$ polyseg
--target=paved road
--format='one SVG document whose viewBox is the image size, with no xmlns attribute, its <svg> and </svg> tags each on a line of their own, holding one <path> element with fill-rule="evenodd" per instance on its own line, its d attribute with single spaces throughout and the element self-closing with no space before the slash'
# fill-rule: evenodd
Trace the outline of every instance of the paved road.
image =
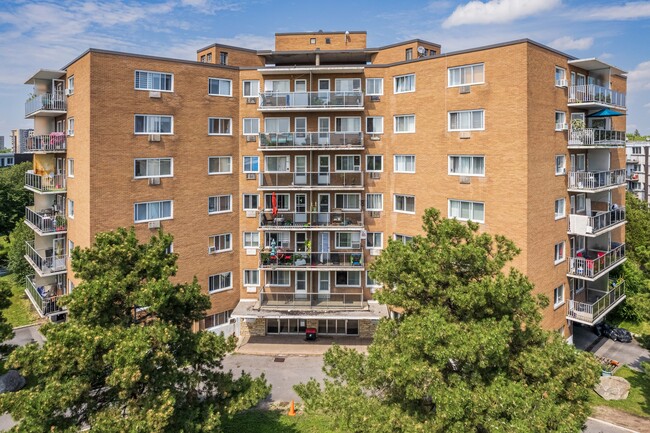
<svg viewBox="0 0 650 433">
<path fill-rule="evenodd" d="M 40 344 L 44 343 L 44 339 L 43 335 L 38 332 L 40 325 L 34 325 L 26 327 L 13 330 L 15 335 L 12 339 L 5 342 L 5 344 L 11 344 L 21 346 L 36 342 Z"/>
<path fill-rule="evenodd" d="M 641 433 L 621 427 L 616 426 L 608 422 L 603 421 L 591 418 L 589 418 L 586 423 L 586 428 L 582 431 L 585 433 Z"/>
</svg>

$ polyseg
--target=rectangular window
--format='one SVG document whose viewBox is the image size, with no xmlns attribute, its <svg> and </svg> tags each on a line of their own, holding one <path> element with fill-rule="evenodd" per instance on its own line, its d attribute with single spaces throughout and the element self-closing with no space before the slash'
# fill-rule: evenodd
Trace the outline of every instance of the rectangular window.
<svg viewBox="0 0 650 433">
<path fill-rule="evenodd" d="M 74 219 L 74 201 L 70 199 L 68 199 L 68 217 Z"/>
<path fill-rule="evenodd" d="M 566 70 L 563 68 L 555 66 L 555 85 L 558 86 L 564 87 L 567 85 L 566 78 Z"/>
<path fill-rule="evenodd" d="M 485 218 L 484 211 L 484 203 L 480 202 L 476 202 L 459 200 L 450 200 L 448 202 L 448 217 L 457 219 L 463 221 L 469 220 L 480 223 L 484 223 Z"/>
<path fill-rule="evenodd" d="M 566 208 L 565 204 L 565 200 L 564 198 L 560 198 L 560 199 L 555 200 L 555 220 L 560 219 L 565 217 L 565 208 Z"/>
<path fill-rule="evenodd" d="M 556 309 L 563 304 L 564 304 L 564 284 L 563 284 L 554 289 L 554 308 Z"/>
<path fill-rule="evenodd" d="M 73 178 L 74 178 L 74 159 L 69 158 L 67 161 L 68 161 L 68 177 Z"/>
<path fill-rule="evenodd" d="M 260 126 L 259 118 L 244 118 L 243 121 L 243 135 L 255 135 L 259 134 L 259 124 Z"/>
<path fill-rule="evenodd" d="M 406 49 L 405 50 L 405 61 L 412 60 L 413 56 L 413 50 L 412 48 L 408 48 Z"/>
<path fill-rule="evenodd" d="M 415 115 L 400 115 L 398 116 L 394 116 L 394 133 L 415 133 Z"/>
<path fill-rule="evenodd" d="M 265 156 L 265 164 L 264 171 L 268 173 L 279 172 L 288 172 L 290 169 L 290 160 L 289 156 Z"/>
<path fill-rule="evenodd" d="M 415 214 L 415 196 L 395 194 L 394 197 L 394 212 L 406 213 Z"/>
<path fill-rule="evenodd" d="M 336 167 L 336 172 L 351 172 L 360 171 L 361 167 L 361 155 L 336 155 L 335 159 Z"/>
<path fill-rule="evenodd" d="M 272 244 L 274 244 L 278 247 L 286 248 L 290 248 L 290 232 L 265 232 L 265 247 L 268 248 L 272 247 Z"/>
<path fill-rule="evenodd" d="M 394 155 L 394 173 L 415 173 L 415 155 Z"/>
<path fill-rule="evenodd" d="M 74 249 L 74 242 L 72 240 L 68 240 L 68 253 L 71 254 Z"/>
<path fill-rule="evenodd" d="M 232 251 L 232 236 L 231 232 L 226 234 L 223 234 L 211 236 L 210 239 L 209 249 L 209 253 L 213 254 L 214 253 L 219 253 L 228 251 Z"/>
<path fill-rule="evenodd" d="M 370 116 L 366 118 L 366 132 L 369 134 L 383 134 L 384 130 L 383 129 L 383 116 Z"/>
<path fill-rule="evenodd" d="M 266 133 L 285 133 L 290 132 L 290 118 L 265 118 L 264 123 Z"/>
<path fill-rule="evenodd" d="M 173 74 L 157 72 L 135 70 L 135 89 L 138 90 L 160 91 L 169 92 L 173 91 Z"/>
<path fill-rule="evenodd" d="M 72 77 L 68 77 L 68 95 L 70 95 L 74 94 L 74 76 L 70 76 Z"/>
<path fill-rule="evenodd" d="M 209 287 L 209 293 L 215 293 L 227 290 L 232 289 L 232 272 L 228 271 L 230 272 L 226 272 L 209 276 L 208 289 Z"/>
<path fill-rule="evenodd" d="M 335 232 L 335 248 L 340 249 L 360 249 L 360 232 Z"/>
<path fill-rule="evenodd" d="M 370 277 L 370 272 L 368 271 L 366 271 L 366 287 L 373 288 L 380 288 L 381 286 L 381 284 L 377 281 Z"/>
<path fill-rule="evenodd" d="M 335 285 L 338 287 L 360 287 L 361 283 L 361 271 L 337 271 L 335 277 Z"/>
<path fill-rule="evenodd" d="M 258 269 L 252 269 L 250 270 L 244 270 L 244 286 L 259 286 L 260 284 L 259 271 Z"/>
<path fill-rule="evenodd" d="M 562 241 L 562 242 L 555 244 L 554 253 L 554 260 L 555 264 L 557 264 L 565 260 L 565 241 Z"/>
<path fill-rule="evenodd" d="M 366 248 L 383 248 L 383 233 L 381 232 L 367 232 L 366 241 Z"/>
<path fill-rule="evenodd" d="M 453 87 L 469 85 L 482 84 L 484 83 L 484 64 L 473 64 L 475 65 L 470 65 L 448 68 L 448 87 Z"/>
<path fill-rule="evenodd" d="M 243 242 L 244 248 L 258 248 L 260 247 L 260 243 L 259 232 L 244 232 L 243 235 Z"/>
<path fill-rule="evenodd" d="M 214 214 L 228 212 L 232 212 L 232 195 L 220 195 L 216 196 L 212 196 L 208 198 L 208 214 Z"/>
<path fill-rule="evenodd" d="M 232 119 L 228 118 L 208 118 L 209 122 L 209 130 L 208 135 L 232 135 L 232 131 L 231 127 L 232 123 Z"/>
<path fill-rule="evenodd" d="M 255 173 L 259 172 L 259 157 L 257 156 L 244 156 L 243 159 L 243 172 L 246 173 Z"/>
<path fill-rule="evenodd" d="M 568 128 L 568 126 L 566 122 L 566 113 L 561 111 L 556 111 L 555 114 L 555 129 L 556 131 L 560 131 L 564 130 Z"/>
<path fill-rule="evenodd" d="M 233 310 L 230 310 L 219 313 L 216 313 L 211 315 L 205 316 L 203 329 L 208 329 L 223 325 L 228 323 L 232 314 Z"/>
<path fill-rule="evenodd" d="M 366 193 L 366 210 L 371 211 L 383 211 L 383 193 Z"/>
<path fill-rule="evenodd" d="M 335 92 L 357 92 L 361 91 L 361 78 L 336 78 L 335 81 Z"/>
<path fill-rule="evenodd" d="M 228 174 L 232 173 L 232 157 L 228 156 L 218 156 L 214 157 L 208 157 L 208 174 Z"/>
<path fill-rule="evenodd" d="M 173 177 L 173 158 L 139 158 L 134 160 L 134 178 L 167 177 Z"/>
<path fill-rule="evenodd" d="M 450 155 L 448 161 L 448 175 L 477 176 L 485 176 L 485 156 L 461 155 Z"/>
<path fill-rule="evenodd" d="M 209 78 L 209 95 L 220 96 L 232 96 L 232 81 L 227 79 Z"/>
<path fill-rule="evenodd" d="M 135 115 L 135 123 L 134 134 L 173 134 L 173 116 L 159 115 Z"/>
<path fill-rule="evenodd" d="M 484 130 L 484 110 L 467 110 L 465 111 L 457 111 L 449 112 L 449 120 L 448 131 L 461 131 Z"/>
<path fill-rule="evenodd" d="M 400 93 L 413 92 L 415 91 L 415 74 L 410 74 L 408 75 L 398 76 L 394 77 L 394 93 L 396 94 Z"/>
<path fill-rule="evenodd" d="M 635 147 L 632 147 L 632 154 L 637 155 L 641 155 L 642 153 L 642 148 L 637 146 L 633 146 Z"/>
<path fill-rule="evenodd" d="M 335 131 L 338 132 L 351 132 L 349 133 L 361 132 L 361 117 L 335 117 Z"/>
<path fill-rule="evenodd" d="M 70 136 L 74 136 L 74 118 L 72 117 L 70 118 L 68 118 L 68 128 L 67 135 Z"/>
<path fill-rule="evenodd" d="M 401 243 L 406 244 L 412 240 L 414 236 L 410 236 L 401 234 L 394 234 L 394 240 Z"/>
<path fill-rule="evenodd" d="M 562 175 L 566 174 L 566 159 L 565 155 L 556 155 L 555 158 L 555 174 L 558 175 Z"/>
<path fill-rule="evenodd" d="M 259 80 L 244 80 L 242 84 L 243 93 L 243 97 L 258 97 L 259 95 Z"/>
<path fill-rule="evenodd" d="M 243 197 L 243 209 L 244 211 L 249 210 L 258 210 L 259 206 L 259 195 L 257 194 L 244 194 Z"/>
<path fill-rule="evenodd" d="M 586 154 L 576 154 L 575 161 L 575 168 L 572 168 L 573 171 L 585 171 L 586 169 Z"/>
<path fill-rule="evenodd" d="M 584 212 L 585 210 L 586 199 L 586 195 L 584 194 L 577 194 L 576 197 L 576 211 L 579 212 Z"/>
<path fill-rule="evenodd" d="M 383 172 L 383 155 L 366 155 L 366 171 L 371 172 Z"/>
<path fill-rule="evenodd" d="M 369 96 L 378 96 L 383 95 L 383 78 L 366 78 L 366 94 Z"/>
<path fill-rule="evenodd" d="M 208 53 L 206 59 L 207 63 L 212 63 L 212 53 Z"/>
<path fill-rule="evenodd" d="M 264 88 L 265 92 L 282 93 L 286 93 L 290 91 L 290 80 L 265 80 L 264 84 Z"/>
<path fill-rule="evenodd" d="M 276 194 L 276 198 L 277 206 L 278 210 L 283 211 L 288 211 L 290 208 L 290 194 Z M 273 207 L 272 202 L 272 194 L 265 194 L 264 198 L 265 202 L 265 210 L 272 210 Z"/>
<path fill-rule="evenodd" d="M 228 53 L 226 52 L 220 52 L 220 64 L 223 65 L 227 65 L 228 63 Z"/>
<path fill-rule="evenodd" d="M 360 210 L 360 194 L 335 194 L 335 207 L 338 209 L 354 211 Z"/>
<path fill-rule="evenodd" d="M 138 203 L 134 203 L 134 220 L 136 223 L 141 222 L 172 219 L 173 215 L 173 200 L 165 200 L 163 201 L 158 201 Z"/>
<path fill-rule="evenodd" d="M 266 271 L 266 283 L 270 286 L 277 286 L 286 287 L 290 286 L 291 282 L 291 275 L 290 271 Z"/>
</svg>

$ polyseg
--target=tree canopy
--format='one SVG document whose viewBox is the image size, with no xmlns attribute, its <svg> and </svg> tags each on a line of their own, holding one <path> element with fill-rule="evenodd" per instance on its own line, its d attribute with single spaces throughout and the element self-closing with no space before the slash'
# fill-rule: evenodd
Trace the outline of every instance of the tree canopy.
<svg viewBox="0 0 650 433">
<path fill-rule="evenodd" d="M 47 339 L 42 348 L 32 345 L 17 349 L 10 357 L 9 364 L 32 378 L 32 386 L 12 394 L 0 396 L 0 411 L 9 411 L 18 424 L 12 431 L 29 432 L 59 431 L 77 432 L 80 426 L 90 426 L 93 432 L 219 432 L 221 418 L 256 405 L 270 391 L 263 377 L 253 378 L 245 373 L 238 379 L 222 370 L 222 358 L 234 349 L 235 341 L 210 332 L 192 332 L 192 326 L 210 306 L 209 298 L 202 294 L 196 279 L 191 283 L 172 283 L 169 279 L 176 274 L 176 255 L 167 253 L 173 237 L 161 232 L 144 244 L 138 243 L 134 230 L 120 229 L 97 235 L 94 245 L 90 249 L 72 251 L 72 268 L 81 282 L 62 302 L 68 307 L 69 314 L 66 323 L 46 326 L 42 330 Z"/>
<path fill-rule="evenodd" d="M 417 236 L 407 243 L 392 241 L 371 266 L 371 276 L 385 285 L 376 297 L 381 302 L 403 309 L 404 315 L 398 320 L 381 320 L 367 355 L 351 349 L 333 348 L 325 355 L 325 370 L 329 378 L 323 387 L 313 380 L 295 388 L 310 410 L 320 410 L 332 415 L 345 431 L 357 433 L 370 431 L 379 432 L 570 432 L 579 431 L 588 414 L 589 394 L 599 375 L 599 368 L 591 355 L 580 352 L 565 343 L 559 334 L 541 330 L 539 308 L 548 304 L 544 298 L 531 296 L 533 286 L 523 274 L 511 268 L 506 274 L 502 269 L 519 251 L 506 237 L 478 233 L 478 224 L 441 218 L 437 209 L 427 209 L 424 218 L 424 236 Z"/>
<path fill-rule="evenodd" d="M 16 281 L 22 284 L 27 276 L 34 273 L 33 269 L 24 258 L 26 251 L 26 241 L 33 240 L 34 238 L 34 231 L 24 223 L 22 218 L 20 219 L 9 235 L 9 245 L 7 249 L 8 268 L 11 273 L 13 273 Z"/>
<path fill-rule="evenodd" d="M 31 204 L 33 199 L 33 194 L 24 188 L 25 182 L 25 172 L 33 167 L 30 162 L 24 162 L 13 166 L 0 169 L 0 236 L 8 234 L 15 226 L 18 221 L 25 215 L 25 207 Z"/>
</svg>

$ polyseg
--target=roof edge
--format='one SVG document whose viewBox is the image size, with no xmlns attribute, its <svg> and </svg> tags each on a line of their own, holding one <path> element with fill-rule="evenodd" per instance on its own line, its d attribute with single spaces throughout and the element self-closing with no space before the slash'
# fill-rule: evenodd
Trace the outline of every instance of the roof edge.
<svg viewBox="0 0 650 433">
<path fill-rule="evenodd" d="M 367 36 L 367 31 L 327 31 L 317 30 L 319 31 L 297 32 L 287 32 L 275 33 L 275 36 L 279 36 L 300 35 L 316 35 L 321 34 L 325 35 L 326 34 L 366 34 Z"/>
<path fill-rule="evenodd" d="M 415 38 L 416 39 L 412 39 L 387 45 L 378 47 L 374 49 L 381 50 L 391 48 L 398 46 L 399 46 L 416 42 L 419 42 L 435 46 L 441 49 L 441 45 L 439 44 L 424 40 L 423 39 Z"/>
<path fill-rule="evenodd" d="M 257 54 L 258 50 L 251 49 L 247 48 L 234 46 L 230 45 L 222 44 L 216 42 L 207 46 L 197 50 L 197 53 L 213 47 L 220 47 L 242 51 L 253 53 Z"/>
</svg>

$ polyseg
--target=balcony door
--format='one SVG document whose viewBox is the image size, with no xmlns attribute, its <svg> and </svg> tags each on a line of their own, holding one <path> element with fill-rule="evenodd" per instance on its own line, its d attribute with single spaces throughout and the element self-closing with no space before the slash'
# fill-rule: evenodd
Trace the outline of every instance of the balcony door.
<svg viewBox="0 0 650 433">
<path fill-rule="evenodd" d="M 295 286 L 295 295 L 296 299 L 307 299 L 308 286 L 307 279 L 307 271 L 296 271 Z"/>
<path fill-rule="evenodd" d="M 330 200 L 330 195 L 327 193 L 322 194 L 318 194 L 318 225 L 325 225 L 329 224 Z"/>
<path fill-rule="evenodd" d="M 295 215 L 294 222 L 297 224 L 303 224 L 307 223 L 307 211 L 306 194 L 295 194 Z M 296 242 L 298 242 L 297 239 L 296 237 Z"/>
<path fill-rule="evenodd" d="M 330 79 L 318 79 L 318 96 L 321 104 L 326 105 L 329 103 L 330 95 Z"/>
<path fill-rule="evenodd" d="M 330 140 L 330 117 L 318 117 L 318 145 L 328 145 Z"/>
<path fill-rule="evenodd" d="M 329 298 L 330 290 L 330 271 L 319 271 L 318 274 L 319 281 L 318 290 L 318 299 L 325 299 Z"/>
<path fill-rule="evenodd" d="M 330 185 L 330 155 L 318 155 L 318 185 Z"/>
<path fill-rule="evenodd" d="M 65 87 L 64 80 L 54 79 L 52 81 L 52 92 L 54 95 L 55 99 L 60 100 L 64 99 Z"/>
<path fill-rule="evenodd" d="M 319 232 L 319 261 L 323 264 L 329 261 L 330 242 L 329 244 L 329 232 Z"/>
<path fill-rule="evenodd" d="M 307 117 L 296 117 L 294 124 L 295 128 L 294 129 L 294 136 L 295 134 L 294 143 L 296 145 L 305 145 L 307 141 Z"/>
<path fill-rule="evenodd" d="M 294 81 L 294 106 L 299 106 L 304 107 L 308 106 L 307 80 L 303 79 L 298 79 Z"/>
<path fill-rule="evenodd" d="M 296 155 L 294 160 L 295 164 L 294 185 L 307 185 L 307 157 L 304 155 Z"/>
</svg>

